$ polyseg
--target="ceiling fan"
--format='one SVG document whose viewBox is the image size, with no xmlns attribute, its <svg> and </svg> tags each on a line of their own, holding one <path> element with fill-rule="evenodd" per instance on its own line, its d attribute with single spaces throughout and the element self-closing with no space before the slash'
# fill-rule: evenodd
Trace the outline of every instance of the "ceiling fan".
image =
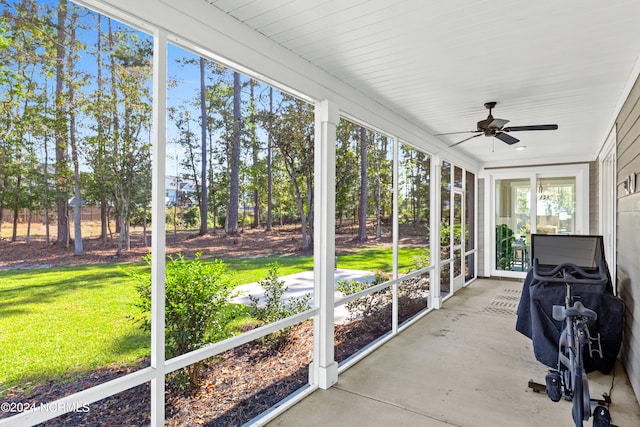
<svg viewBox="0 0 640 427">
<path fill-rule="evenodd" d="M 453 147 L 474 138 L 483 135 L 490 137 L 495 137 L 510 145 L 517 143 L 520 140 L 508 134 L 509 132 L 522 131 L 551 130 L 559 129 L 557 124 L 518 126 L 504 127 L 510 121 L 492 117 L 492 109 L 496 106 L 497 102 L 488 102 L 484 104 L 485 108 L 489 109 L 489 116 L 484 120 L 477 122 L 477 130 L 473 131 L 453 132 L 448 133 L 436 134 L 437 136 L 467 133 L 477 133 L 470 137 L 466 138 L 451 145 L 448 147 Z"/>
</svg>

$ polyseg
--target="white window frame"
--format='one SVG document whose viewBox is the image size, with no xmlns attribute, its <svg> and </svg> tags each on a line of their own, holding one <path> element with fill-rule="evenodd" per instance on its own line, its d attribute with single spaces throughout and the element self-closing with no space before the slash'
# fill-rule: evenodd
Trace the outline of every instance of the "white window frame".
<svg viewBox="0 0 640 427">
<path fill-rule="evenodd" d="M 531 187 L 530 205 L 531 229 L 535 230 L 537 218 L 536 193 L 537 180 L 541 178 L 568 177 L 576 177 L 576 234 L 589 234 L 589 163 L 579 164 L 554 165 L 524 168 L 508 168 L 492 170 L 484 170 L 481 174 L 488 186 L 488 191 L 485 191 L 485 220 L 484 226 L 485 234 L 484 251 L 486 255 L 484 261 L 484 272 L 490 272 L 490 276 L 524 279 L 527 272 L 507 271 L 495 269 L 495 226 L 495 186 L 496 180 L 507 179 L 529 179 Z"/>
</svg>

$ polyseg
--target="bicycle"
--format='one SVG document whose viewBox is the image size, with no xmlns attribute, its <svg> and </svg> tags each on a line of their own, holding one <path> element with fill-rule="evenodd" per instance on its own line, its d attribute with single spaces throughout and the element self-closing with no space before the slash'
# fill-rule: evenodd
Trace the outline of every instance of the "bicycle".
<svg viewBox="0 0 640 427">
<path fill-rule="evenodd" d="M 597 273 L 590 273 L 572 263 L 564 263 L 546 271 L 539 269 L 538 258 L 533 259 L 533 276 L 535 280 L 550 283 L 564 283 L 566 287 L 565 305 L 554 305 L 552 309 L 552 316 L 554 320 L 564 322 L 564 327 L 560 335 L 558 346 L 558 361 L 557 368 L 550 371 L 546 377 L 546 391 L 549 398 L 556 403 L 563 397 L 572 401 L 572 417 L 576 427 L 583 427 L 583 421 L 587 421 L 591 414 L 591 400 L 588 379 L 584 365 L 584 359 L 585 347 L 588 346 L 589 357 L 596 355 L 601 358 L 603 357 L 599 333 L 597 337 L 592 337 L 589 331 L 588 322 L 597 320 L 597 313 L 586 307 L 579 301 L 574 301 L 578 296 L 572 295 L 572 284 L 604 285 L 609 279 L 603 262 L 599 260 Z M 598 406 L 599 411 L 607 411 L 605 407 Z"/>
</svg>

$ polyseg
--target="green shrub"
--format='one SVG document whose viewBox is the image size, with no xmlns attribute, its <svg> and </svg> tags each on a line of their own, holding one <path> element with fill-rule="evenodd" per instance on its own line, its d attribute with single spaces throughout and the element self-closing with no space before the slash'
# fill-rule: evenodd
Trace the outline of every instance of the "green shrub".
<svg viewBox="0 0 640 427">
<path fill-rule="evenodd" d="M 182 254 L 171 257 L 166 267 L 165 334 L 167 359 L 195 350 L 207 344 L 228 338 L 231 334 L 226 326 L 234 316 L 234 312 L 228 305 L 229 300 L 234 297 L 234 284 L 226 272 L 226 265 L 220 260 L 203 263 L 198 252 L 193 260 L 186 260 Z M 139 273 L 131 271 L 127 273 L 137 281 L 136 289 L 141 298 L 137 305 L 142 312 L 141 327 L 145 330 L 150 330 L 151 290 L 151 273 Z M 190 387 L 195 388 L 198 384 L 198 376 L 202 361 L 185 368 Z M 150 264 L 152 259 L 148 255 L 144 260 Z"/>
<path fill-rule="evenodd" d="M 219 228 L 224 229 L 226 225 L 226 214 L 219 214 L 217 219 Z"/>
<path fill-rule="evenodd" d="M 264 297 L 265 301 L 264 306 L 260 306 L 260 298 L 253 295 L 249 296 L 252 315 L 262 323 L 267 324 L 286 318 L 305 311 L 310 308 L 309 303 L 311 296 L 309 293 L 302 297 L 292 297 L 285 301 L 281 298 L 288 289 L 284 282 L 278 278 L 279 264 L 275 262 L 268 265 L 268 275 L 266 279 L 258 281 L 264 292 Z M 280 344 L 285 340 L 291 328 L 286 328 L 280 331 L 275 332 L 266 337 L 264 341 L 273 344 Z"/>
<path fill-rule="evenodd" d="M 349 312 L 349 319 L 353 321 L 361 317 L 367 320 L 375 321 L 378 315 L 384 314 L 382 308 L 386 306 L 391 300 L 391 292 L 388 287 L 387 289 L 372 293 L 345 304 L 346 307 Z M 354 294 L 383 282 L 389 280 L 389 275 L 384 273 L 376 272 L 375 277 L 373 282 L 358 281 L 353 279 L 345 280 L 339 280 L 337 283 L 337 290 L 343 293 L 345 296 Z"/>
<path fill-rule="evenodd" d="M 429 266 L 430 264 L 430 248 L 427 247 L 422 250 L 421 250 L 419 254 L 414 256 L 413 258 L 415 266 L 415 269 L 418 270 Z"/>
<path fill-rule="evenodd" d="M 514 253 L 513 244 L 515 237 L 512 229 L 505 224 L 498 224 L 496 227 L 496 268 L 502 270 L 511 270 Z"/>
<path fill-rule="evenodd" d="M 136 226 L 142 226 L 146 223 L 147 226 L 150 226 L 152 222 L 152 215 L 150 209 L 146 210 L 141 207 L 135 207 L 131 213 L 131 225 Z"/>
<path fill-rule="evenodd" d="M 200 226 L 200 211 L 199 207 L 195 206 L 188 209 L 183 212 L 181 216 L 183 222 L 187 227 L 192 228 Z"/>
</svg>

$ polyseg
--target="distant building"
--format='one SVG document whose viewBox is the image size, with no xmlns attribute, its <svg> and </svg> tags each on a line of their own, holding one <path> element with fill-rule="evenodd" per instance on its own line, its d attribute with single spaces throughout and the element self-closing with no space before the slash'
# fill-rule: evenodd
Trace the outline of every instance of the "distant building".
<svg viewBox="0 0 640 427">
<path fill-rule="evenodd" d="M 195 203 L 195 196 L 196 191 L 194 182 L 190 180 L 185 180 L 181 178 L 173 176 L 167 176 L 165 179 L 165 202 L 166 206 L 192 207 Z"/>
</svg>

